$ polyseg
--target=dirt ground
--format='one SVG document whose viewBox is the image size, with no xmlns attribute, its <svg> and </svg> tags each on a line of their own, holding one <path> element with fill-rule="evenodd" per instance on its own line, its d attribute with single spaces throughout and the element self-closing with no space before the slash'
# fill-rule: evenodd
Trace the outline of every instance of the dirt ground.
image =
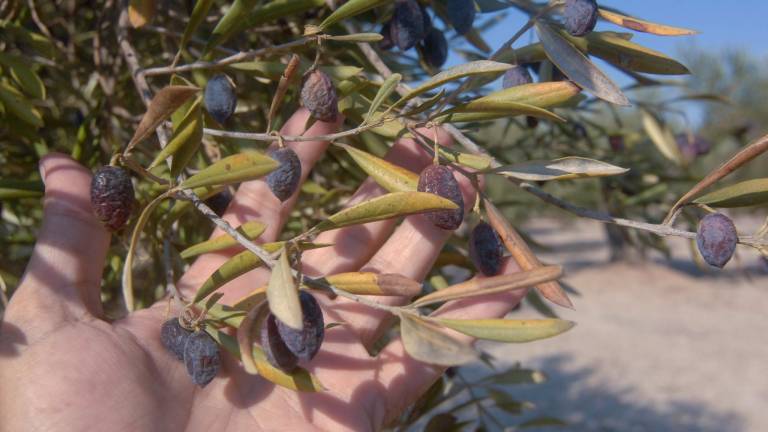
<svg viewBox="0 0 768 432">
<path fill-rule="evenodd" d="M 520 361 L 523 366 L 539 368 L 550 378 L 543 384 L 514 387 L 513 394 L 520 399 L 533 402 L 537 408 L 528 416 L 551 414 L 570 422 L 569 431 L 768 431 L 768 270 L 750 249 L 739 247 L 738 260 L 730 263 L 725 271 L 703 272 L 692 263 L 685 240 L 672 239 L 673 259 L 669 262 L 659 255 L 644 263 L 609 263 L 603 230 L 598 223 L 583 222 L 564 228 L 563 222 L 547 220 L 525 227 L 534 238 L 558 251 L 541 255 L 544 261 L 565 265 L 566 279 L 581 295 L 573 297 L 576 311 L 557 310 L 561 317 L 578 323 L 568 334 L 553 339 L 518 345 L 487 344 L 482 346 L 496 357 L 510 363 Z M 515 317 L 537 316 L 535 311 L 524 306 Z M 750 228 L 760 221 L 746 221 Z"/>
</svg>

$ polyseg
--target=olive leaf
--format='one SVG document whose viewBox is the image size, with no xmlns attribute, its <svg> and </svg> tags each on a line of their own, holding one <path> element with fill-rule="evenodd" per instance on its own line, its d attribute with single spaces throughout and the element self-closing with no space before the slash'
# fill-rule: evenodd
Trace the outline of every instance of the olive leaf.
<svg viewBox="0 0 768 432">
<path fill-rule="evenodd" d="M 586 36 L 589 53 L 608 62 L 617 67 L 637 72 L 667 75 L 675 75 L 690 74 L 689 70 L 681 63 L 659 52 L 632 42 L 623 37 L 619 34 L 611 32 L 592 32 Z"/>
<path fill-rule="evenodd" d="M 135 28 L 140 28 L 152 21 L 156 12 L 157 4 L 157 0 L 130 0 L 128 11 L 129 23 Z"/>
<path fill-rule="evenodd" d="M 285 246 L 272 270 L 266 292 L 269 309 L 281 322 L 290 327 L 299 330 L 303 329 L 303 318 L 301 306 L 298 295 L 298 286 L 293 276 L 291 267 L 288 258 L 288 253 Z"/>
<path fill-rule="evenodd" d="M 568 81 L 557 81 L 555 82 L 548 82 L 525 84 L 494 92 L 457 106 L 452 111 L 461 112 L 502 110 L 506 109 L 511 112 L 516 108 L 522 113 L 547 117 L 553 117 L 557 120 L 562 121 L 560 117 L 548 111 L 542 110 L 536 112 L 534 108 L 545 108 L 559 106 L 568 102 L 581 92 L 580 88 Z"/>
<path fill-rule="evenodd" d="M 679 166 L 684 164 L 682 155 L 677 144 L 674 136 L 670 130 L 664 125 L 662 125 L 654 115 L 645 110 L 641 110 L 642 120 L 643 127 L 653 143 L 664 157 Z"/>
<path fill-rule="evenodd" d="M 186 47 L 187 44 L 203 21 L 207 16 L 210 9 L 213 4 L 213 0 L 197 0 L 190 16 L 179 44 L 179 52 L 183 51 Z"/>
<path fill-rule="evenodd" d="M 5 179 L 0 179 L 0 199 L 4 200 L 6 199 L 33 198 L 42 196 L 44 192 L 44 184 L 39 181 L 29 181 Z"/>
<path fill-rule="evenodd" d="M 452 300 L 507 291 L 523 289 L 559 278 L 562 274 L 562 269 L 558 266 L 543 266 L 535 269 L 529 270 L 507 275 L 502 275 L 479 279 L 473 279 L 433 292 L 422 297 L 411 304 L 412 307 L 421 307 L 436 303 Z"/>
<path fill-rule="evenodd" d="M 129 312 L 133 312 L 135 307 L 134 301 L 133 278 L 132 270 L 133 264 L 133 260 L 140 236 L 152 212 L 159 203 L 168 196 L 164 194 L 155 198 L 145 207 L 137 220 L 131 235 L 128 251 L 127 251 L 122 273 L 122 292 L 125 305 Z"/>
<path fill-rule="evenodd" d="M 694 200 L 693 203 L 709 205 L 713 207 L 728 208 L 753 206 L 768 203 L 768 178 L 758 179 L 748 180 L 724 187 L 704 195 Z"/>
<path fill-rule="evenodd" d="M 37 73 L 32 68 L 29 61 L 20 56 L 4 53 L 0 53 L 0 65 L 10 70 L 11 76 L 15 82 L 19 84 L 24 93 L 35 99 L 46 99 L 46 89 L 44 84 Z"/>
<path fill-rule="evenodd" d="M 469 76 L 503 72 L 512 67 L 510 64 L 487 60 L 479 60 L 458 65 L 435 75 L 402 97 L 395 105 L 398 105 L 417 96 L 430 90 L 452 81 Z"/>
<path fill-rule="evenodd" d="M 259 327 L 269 310 L 264 307 L 265 302 L 262 302 L 253 307 L 242 320 L 237 330 L 237 340 L 241 357 L 241 361 L 246 372 L 253 375 L 258 374 L 258 368 L 255 361 L 252 348 L 255 344 L 255 340 L 254 336 L 259 334 Z"/>
<path fill-rule="evenodd" d="M 315 392 L 324 391 L 325 387 L 321 383 L 314 374 L 312 374 L 299 366 L 290 373 L 283 372 L 269 364 L 261 347 L 257 345 L 253 345 L 252 350 L 252 356 L 259 375 L 271 382 L 275 384 L 295 391 L 308 392 Z M 233 356 L 240 359 L 241 355 L 237 339 L 219 329 L 207 326 L 205 330 L 212 337 Z"/>
<path fill-rule="evenodd" d="M 286 69 L 286 65 L 280 62 L 260 61 L 252 61 L 248 62 L 235 63 L 229 66 L 233 69 L 251 72 L 257 76 L 273 80 L 279 80 Z M 341 81 L 347 80 L 360 74 L 364 70 L 358 66 L 340 65 L 331 65 L 329 66 L 320 66 L 318 69 L 326 74 L 333 79 Z M 309 67 L 309 63 L 302 62 L 302 66 Z"/>
<path fill-rule="evenodd" d="M 441 157 L 452 163 L 461 165 L 478 170 L 483 170 L 487 169 L 491 166 L 492 160 L 490 157 L 482 154 L 477 154 L 465 153 L 442 147 L 438 147 L 438 152 Z"/>
<path fill-rule="evenodd" d="M 402 78 L 402 74 L 394 73 L 387 78 L 382 84 L 374 98 L 364 119 L 366 123 L 370 123 L 371 118 L 381 105 L 396 89 Z"/>
<path fill-rule="evenodd" d="M 208 53 L 215 47 L 225 42 L 234 34 L 246 26 L 248 14 L 260 3 L 260 0 L 235 0 L 230 7 L 219 21 L 213 30 L 211 35 L 204 49 L 204 53 Z"/>
<path fill-rule="evenodd" d="M 383 39 L 383 36 L 379 33 L 354 33 L 356 34 L 342 35 L 331 35 L 327 36 L 327 40 L 342 41 L 340 42 L 370 43 L 377 42 Z"/>
<path fill-rule="evenodd" d="M 403 344 L 407 353 L 415 359 L 426 363 L 447 366 L 461 365 L 476 360 L 479 354 L 469 345 L 461 342 L 448 335 L 436 325 L 412 314 L 402 313 L 400 317 L 400 328 Z"/>
<path fill-rule="evenodd" d="M 0 84 L 0 106 L 5 106 L 5 108 L 22 121 L 36 128 L 43 127 L 43 120 L 41 115 L 20 91 L 3 80 Z"/>
<path fill-rule="evenodd" d="M 535 24 L 535 28 L 548 57 L 568 78 L 581 87 L 601 99 L 622 106 L 630 106 L 629 101 L 616 84 L 598 68 L 580 51 L 576 48 L 558 32 L 550 27 L 550 25 L 538 20 Z"/>
<path fill-rule="evenodd" d="M 419 179 L 418 175 L 404 168 L 377 157 L 368 153 L 345 144 L 336 144 L 346 150 L 356 163 L 378 184 L 389 192 L 403 192 L 416 191 Z"/>
<path fill-rule="evenodd" d="M 375 295 L 412 297 L 421 291 L 421 284 L 414 280 L 398 274 L 380 274 L 369 272 L 350 272 L 326 276 L 325 280 L 330 284 L 337 288 L 350 293 L 360 295 Z"/>
<path fill-rule="evenodd" d="M 222 250 L 239 245 L 238 241 L 226 233 L 216 237 L 191 246 L 187 248 L 180 253 L 181 258 L 186 259 L 203 254 Z M 266 230 L 266 225 L 260 221 L 252 220 L 240 225 L 236 230 L 250 240 L 254 239 L 261 235 Z"/>
<path fill-rule="evenodd" d="M 555 336 L 571 329 L 576 323 L 559 319 L 478 319 L 474 320 L 435 318 L 435 321 L 444 326 L 476 338 L 503 342 L 518 343 L 528 342 Z"/>
<path fill-rule="evenodd" d="M 171 167 L 171 177 L 177 177 L 190 161 L 201 144 L 203 135 L 203 129 L 202 98 L 198 98 L 190 107 L 182 119 L 174 127 L 173 135 L 168 143 L 157 155 L 149 167 L 150 169 L 161 163 L 169 157 L 173 156 Z"/>
<path fill-rule="evenodd" d="M 436 116 L 435 120 L 439 122 L 466 122 L 497 119 L 510 117 L 520 115 L 526 115 L 545 119 L 558 122 L 565 122 L 565 119 L 545 109 L 522 103 L 506 101 L 490 101 L 474 104 L 471 108 L 464 105 L 455 107 Z"/>
<path fill-rule="evenodd" d="M 565 157 L 549 161 L 530 161 L 518 164 L 494 168 L 490 172 L 526 181 L 541 181 L 612 176 L 626 173 L 628 169 L 623 168 L 597 160 L 580 157 Z"/>
<path fill-rule="evenodd" d="M 149 136 L 155 129 L 190 98 L 201 89 L 191 86 L 176 86 L 172 85 L 163 88 L 153 97 L 132 138 L 128 144 L 127 148 L 130 149 L 137 143 Z"/>
<path fill-rule="evenodd" d="M 431 193 L 419 192 L 393 192 L 358 204 L 340 211 L 317 225 L 313 230 L 318 232 L 325 231 L 351 225 L 360 224 L 402 216 L 436 210 L 451 209 L 457 209 L 456 203 Z"/>
<path fill-rule="evenodd" d="M 441 101 L 446 91 L 445 89 L 440 89 L 440 91 L 430 97 L 425 99 L 419 104 L 412 108 L 409 108 L 405 115 L 408 116 L 414 116 L 423 112 L 427 111 L 431 109 L 440 101 Z"/>
<path fill-rule="evenodd" d="M 541 268 L 541 264 L 536 256 L 530 249 L 522 237 L 503 216 L 496 206 L 488 200 L 486 198 L 483 203 L 490 224 L 500 237 L 505 246 L 521 269 L 527 271 Z M 573 309 L 573 305 L 571 301 L 560 284 L 553 277 L 553 280 L 539 283 L 535 285 L 536 289 L 543 297 L 560 306 Z"/>
<path fill-rule="evenodd" d="M 275 169 L 279 166 L 278 162 L 261 153 L 254 151 L 244 151 L 244 152 L 226 157 L 203 169 L 194 175 L 185 180 L 181 185 L 184 188 L 195 188 L 204 186 L 221 185 L 241 182 L 255 179 L 267 174 Z"/>
<path fill-rule="evenodd" d="M 389 0 L 350 0 L 339 7 L 319 25 L 319 30 L 322 31 L 334 24 L 343 20 L 359 14 L 371 9 L 385 4 L 389 2 Z"/>
<path fill-rule="evenodd" d="M 320 7 L 325 4 L 325 0 L 274 0 L 266 4 L 261 5 L 253 10 L 249 15 L 247 27 L 254 28 L 266 23 L 270 23 L 280 18 L 294 16 L 301 16 L 305 12 L 316 7 Z"/>
<path fill-rule="evenodd" d="M 659 24 L 624 15 L 615 11 L 600 8 L 599 13 L 600 17 L 614 24 L 637 31 L 642 32 L 665 36 L 693 35 L 698 33 L 697 31 L 688 29 Z"/>
<path fill-rule="evenodd" d="M 262 260 L 252 252 L 246 250 L 230 258 L 215 271 L 203 284 L 198 290 L 193 300 L 193 303 L 198 303 L 206 297 L 228 282 L 250 271 L 263 265 Z M 284 246 L 284 242 L 276 242 L 260 245 L 264 250 L 270 253 L 276 252 Z M 321 248 L 330 246 L 326 244 L 302 242 L 297 245 L 302 250 L 308 250 Z"/>
</svg>

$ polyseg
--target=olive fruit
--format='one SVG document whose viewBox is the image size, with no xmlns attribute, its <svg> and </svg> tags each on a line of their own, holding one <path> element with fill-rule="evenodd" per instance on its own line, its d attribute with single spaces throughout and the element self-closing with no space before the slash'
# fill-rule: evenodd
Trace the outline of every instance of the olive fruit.
<svg viewBox="0 0 768 432">
<path fill-rule="evenodd" d="M 440 165 L 430 165 L 421 172 L 417 189 L 418 191 L 432 193 L 454 202 L 459 207 L 455 209 L 438 210 L 425 213 L 425 216 L 437 227 L 447 230 L 455 230 L 460 226 L 463 220 L 464 212 L 464 203 L 460 187 L 452 172 L 448 167 Z"/>
<path fill-rule="evenodd" d="M 184 352 L 184 348 L 188 339 L 192 332 L 180 325 L 178 318 L 172 318 L 163 323 L 161 327 L 160 339 L 163 346 L 179 360 L 183 360 Z"/>
<path fill-rule="evenodd" d="M 502 87 L 505 89 L 521 85 L 526 84 L 532 83 L 532 78 L 530 73 L 526 67 L 518 65 L 515 65 L 504 73 L 502 81 Z"/>
<path fill-rule="evenodd" d="M 503 247 L 501 239 L 494 229 L 487 222 L 480 222 L 475 227 L 470 234 L 469 241 L 469 254 L 472 261 L 475 266 L 480 272 L 486 276 L 494 276 L 498 274 L 500 270 L 503 253 Z"/>
<path fill-rule="evenodd" d="M 475 7 L 474 0 L 447 0 L 446 9 L 447 16 L 450 23 L 459 34 L 463 35 L 471 30 L 475 17 Z"/>
<path fill-rule="evenodd" d="M 199 330 L 188 336 L 184 349 L 183 356 L 185 365 L 188 373 L 192 379 L 193 383 L 201 387 L 205 387 L 217 374 L 221 366 L 221 361 L 220 348 L 214 339 L 203 330 Z"/>
<path fill-rule="evenodd" d="M 134 191 L 130 176 L 124 169 L 112 166 L 105 166 L 100 168 L 95 172 L 91 182 L 91 202 L 94 212 L 100 221 L 110 230 L 116 231 L 122 228 L 129 218 L 135 203 Z"/>
<path fill-rule="evenodd" d="M 432 68 L 439 69 L 444 64 L 447 59 L 448 53 L 448 46 L 447 41 L 443 33 L 435 28 L 430 28 L 430 29 L 419 48 L 425 63 Z"/>
<path fill-rule="evenodd" d="M 335 120 L 338 114 L 338 102 L 335 88 L 330 78 L 322 71 L 315 69 L 306 75 L 301 91 L 301 99 L 303 104 L 310 112 L 315 119 L 325 122 L 331 122 Z"/>
<path fill-rule="evenodd" d="M 596 25 L 598 13 L 598 7 L 595 0 L 566 0 L 564 14 L 565 20 L 564 24 L 567 31 L 574 36 L 583 36 L 591 32 Z"/>
<path fill-rule="evenodd" d="M 291 372 L 297 365 L 298 361 L 298 357 L 289 350 L 278 331 L 277 318 L 270 312 L 261 325 L 260 332 L 260 343 L 265 354 L 268 362 L 275 367 L 285 372 Z"/>
<path fill-rule="evenodd" d="M 207 111 L 218 123 L 223 124 L 235 111 L 237 100 L 234 87 L 230 79 L 225 74 L 218 74 L 211 78 L 207 84 L 204 93 L 204 103 Z"/>
<path fill-rule="evenodd" d="M 298 188 L 302 172 L 301 164 L 297 154 L 291 149 L 286 147 L 274 150 L 269 153 L 269 156 L 279 162 L 280 165 L 266 176 L 265 180 L 273 194 L 282 202 L 286 201 Z"/>
<path fill-rule="evenodd" d="M 324 321 L 322 311 L 315 298 L 310 294 L 305 291 L 300 291 L 299 296 L 303 318 L 303 328 L 298 330 L 288 326 L 279 320 L 277 320 L 277 328 L 280 336 L 288 349 L 300 360 L 309 361 L 318 353 L 324 337 Z"/>
<path fill-rule="evenodd" d="M 425 11 L 416 0 L 396 0 L 395 9 L 390 25 L 390 34 L 394 44 L 404 51 L 414 47 L 420 41 L 426 36 L 429 27 L 424 25 L 429 22 L 425 19 Z"/>
<path fill-rule="evenodd" d="M 724 267 L 734 254 L 736 246 L 738 242 L 738 235 L 735 227 L 731 219 L 720 213 L 712 213 L 701 219 L 699 223 L 696 238 L 698 249 L 704 259 L 709 265 L 720 268 Z"/>
</svg>

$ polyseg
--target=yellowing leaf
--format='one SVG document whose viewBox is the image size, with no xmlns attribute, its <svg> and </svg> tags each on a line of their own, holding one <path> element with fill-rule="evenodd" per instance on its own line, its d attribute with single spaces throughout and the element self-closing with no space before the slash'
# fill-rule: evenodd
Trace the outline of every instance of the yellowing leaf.
<svg viewBox="0 0 768 432">
<path fill-rule="evenodd" d="M 698 33 L 694 30 L 675 27 L 659 24 L 624 15 L 617 12 L 604 9 L 599 9 L 599 13 L 602 18 L 610 22 L 623 27 L 637 31 L 659 35 L 668 36 L 690 35 Z"/>
<path fill-rule="evenodd" d="M 521 115 L 527 115 L 564 123 L 565 119 L 545 109 L 530 105 L 521 103 L 506 101 L 486 101 L 479 103 L 468 103 L 454 108 L 438 115 L 436 120 L 442 122 L 446 121 L 455 122 L 463 122 L 487 120 L 510 117 Z"/>
<path fill-rule="evenodd" d="M 264 307 L 264 301 L 251 309 L 244 318 L 237 329 L 237 340 L 241 357 L 241 361 L 246 372 L 253 375 L 258 374 L 258 368 L 255 361 L 252 348 L 259 333 L 259 328 L 269 309 Z"/>
<path fill-rule="evenodd" d="M 369 272 L 350 272 L 326 276 L 325 279 L 334 286 L 340 289 L 354 294 L 361 295 L 405 296 L 410 297 L 418 294 L 421 290 L 421 284 L 407 277 L 397 274 L 380 274 Z"/>
<path fill-rule="evenodd" d="M 272 270 L 266 293 L 270 311 L 282 322 L 289 327 L 299 330 L 303 329 L 303 320 L 302 311 L 298 295 L 298 287 L 293 276 L 286 249 L 284 248 L 281 253 L 279 258 Z"/>
<path fill-rule="evenodd" d="M 406 215 L 436 210 L 457 208 L 456 204 L 449 200 L 434 194 L 422 192 L 393 192 L 358 204 L 340 211 L 319 224 L 313 229 L 317 231 L 325 231 L 350 225 L 361 224 Z"/>
<path fill-rule="evenodd" d="M 404 168 L 372 155 L 363 151 L 344 144 L 338 144 L 344 148 L 360 167 L 383 188 L 391 192 L 401 192 L 416 191 L 419 179 L 418 175 Z"/>
<path fill-rule="evenodd" d="M 155 129 L 190 98 L 199 91 L 199 88 L 188 86 L 167 86 L 160 90 L 154 97 L 150 103 L 131 140 L 128 145 L 129 149 L 137 143 L 149 136 Z"/>
<path fill-rule="evenodd" d="M 135 28 L 140 28 L 152 21 L 156 12 L 156 0 L 130 0 L 129 4 L 128 15 L 130 24 Z"/>
<path fill-rule="evenodd" d="M 442 325 L 470 336 L 482 339 L 514 343 L 523 343 L 556 336 L 572 328 L 576 323 L 559 319 L 482 319 L 472 320 L 438 318 L 434 319 Z"/>
<path fill-rule="evenodd" d="M 443 332 L 439 327 L 423 319 L 407 313 L 400 314 L 401 322 L 400 329 L 404 347 L 408 354 L 415 359 L 426 363 L 447 366 L 461 365 L 474 360 L 478 357 L 477 352 L 470 346 L 457 340 Z"/>
<path fill-rule="evenodd" d="M 536 21 L 535 28 L 549 59 L 571 80 L 600 99 L 622 106 L 630 106 L 629 101 L 617 86 L 580 51 L 576 48 L 566 39 L 544 22 Z"/>
<path fill-rule="evenodd" d="M 275 384 L 295 391 L 308 392 L 315 392 L 324 391 L 325 389 L 315 375 L 311 374 L 303 368 L 298 367 L 289 374 L 282 371 L 272 366 L 268 362 L 262 348 L 257 345 L 253 345 L 252 352 L 253 360 L 257 368 L 258 374 L 269 381 Z M 230 354 L 239 359 L 241 358 L 239 345 L 236 339 L 223 331 L 207 325 L 206 332 L 210 334 L 218 344 L 225 348 Z"/>
<path fill-rule="evenodd" d="M 625 173 L 629 170 L 619 167 L 597 160 L 579 157 L 566 157 L 549 161 L 531 161 L 515 165 L 498 167 L 489 172 L 491 172 L 526 181 L 537 181 L 560 180 L 581 178 L 611 176 Z"/>
<path fill-rule="evenodd" d="M 277 168 L 280 165 L 274 160 L 261 153 L 254 151 L 244 151 L 244 152 L 227 157 L 220 160 L 202 170 L 187 179 L 182 183 L 182 187 L 187 188 L 195 188 L 204 186 L 221 185 L 246 181 L 255 179 L 267 174 Z"/>
<path fill-rule="evenodd" d="M 679 166 L 683 165 L 683 158 L 678 147 L 674 136 L 670 130 L 659 122 L 654 115 L 644 110 L 641 110 L 643 127 L 653 143 L 662 155 Z"/>
<path fill-rule="evenodd" d="M 238 241 L 228 234 L 224 234 L 189 247 L 180 253 L 181 258 L 186 259 L 203 254 L 223 250 L 238 245 Z M 266 228 L 266 225 L 259 221 L 253 220 L 240 225 L 236 230 L 252 241 L 262 234 Z"/>
<path fill-rule="evenodd" d="M 592 32 L 586 36 L 589 48 L 589 53 L 604 60 L 618 67 L 636 72 L 669 75 L 677 75 L 690 73 L 686 67 L 677 61 L 661 53 L 632 42 L 615 33 L 609 32 Z"/>
<path fill-rule="evenodd" d="M 480 295 L 484 295 L 499 292 L 522 289 L 559 278 L 562 274 L 562 269 L 558 266 L 544 266 L 534 269 L 506 275 L 502 275 L 479 279 L 473 279 L 433 292 L 422 297 L 411 304 L 415 307 L 422 307 L 430 304 Z"/>
<path fill-rule="evenodd" d="M 733 185 L 727 186 L 704 195 L 694 200 L 695 203 L 708 205 L 714 207 L 728 208 L 739 207 L 744 207 L 764 204 L 768 202 L 768 178 L 761 178 L 740 182 Z"/>
</svg>

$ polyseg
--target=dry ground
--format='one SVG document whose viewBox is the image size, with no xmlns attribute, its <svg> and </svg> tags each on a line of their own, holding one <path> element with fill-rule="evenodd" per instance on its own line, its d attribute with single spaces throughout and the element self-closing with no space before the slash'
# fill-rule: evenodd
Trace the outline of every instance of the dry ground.
<svg viewBox="0 0 768 432">
<path fill-rule="evenodd" d="M 528 226 L 527 230 L 539 241 L 559 251 L 542 255 L 543 260 L 566 266 L 566 280 L 581 293 L 574 299 L 576 311 L 558 311 L 561 317 L 575 321 L 579 324 L 568 333 L 553 339 L 520 345 L 489 344 L 483 347 L 498 358 L 541 369 L 550 379 L 544 384 L 515 387 L 512 392 L 521 399 L 535 402 L 537 414 L 553 414 L 570 422 L 570 431 L 768 431 L 768 271 L 749 249 L 739 248 L 739 261 L 730 263 L 723 272 L 702 272 L 691 261 L 686 240 L 672 239 L 673 259 L 667 262 L 660 256 L 643 263 L 608 263 L 603 231 L 597 223 L 583 222 L 565 228 L 563 222 L 548 220 Z M 525 307 L 516 316 L 537 316 L 534 311 Z M 753 227 L 757 221 L 747 221 Z"/>
</svg>

